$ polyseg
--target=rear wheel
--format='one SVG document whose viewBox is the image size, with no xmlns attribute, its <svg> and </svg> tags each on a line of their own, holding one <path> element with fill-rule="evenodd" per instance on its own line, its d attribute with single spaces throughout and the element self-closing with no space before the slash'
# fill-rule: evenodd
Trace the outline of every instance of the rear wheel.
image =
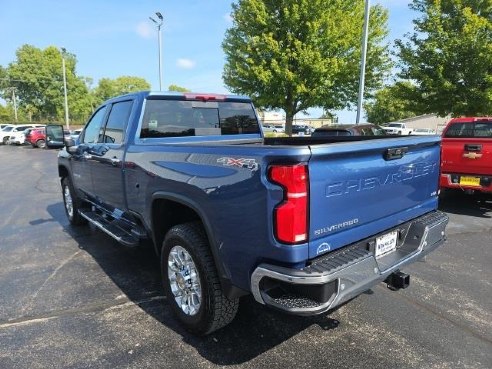
<svg viewBox="0 0 492 369">
<path fill-rule="evenodd" d="M 205 233 L 200 223 L 187 223 L 172 227 L 167 234 L 163 243 L 161 258 L 161 264 L 162 278 L 166 294 L 176 316 L 186 329 L 196 334 L 205 335 L 223 327 L 232 321 L 236 315 L 240 299 L 228 299 L 223 293 Z"/>
<path fill-rule="evenodd" d="M 72 183 L 71 184 L 70 178 L 66 177 L 62 179 L 62 191 L 64 203 L 65 210 L 67 217 L 69 221 L 72 225 L 81 225 L 87 223 L 86 219 L 80 215 L 79 211 L 82 207 L 83 201 L 76 196 Z"/>
<path fill-rule="evenodd" d="M 46 145 L 45 140 L 41 139 L 37 141 L 36 142 L 36 146 L 39 148 L 45 148 Z"/>
</svg>

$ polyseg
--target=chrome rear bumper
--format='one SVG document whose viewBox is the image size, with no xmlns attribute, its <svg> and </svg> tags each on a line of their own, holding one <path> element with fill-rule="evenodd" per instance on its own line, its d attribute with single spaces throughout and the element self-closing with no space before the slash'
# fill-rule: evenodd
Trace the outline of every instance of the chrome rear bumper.
<svg viewBox="0 0 492 369">
<path fill-rule="evenodd" d="M 254 271 L 251 277 L 251 290 L 256 301 L 287 312 L 299 315 L 315 315 L 332 309 L 355 297 L 380 282 L 385 280 L 389 275 L 403 267 L 414 262 L 443 244 L 445 240 L 445 228 L 449 219 L 446 214 L 436 211 L 424 215 L 393 229 L 404 233 L 402 241 L 398 246 L 397 250 L 390 254 L 376 259 L 371 246 L 378 235 L 369 238 L 335 251 L 313 260 L 310 265 L 302 269 L 291 269 L 268 264 L 260 264 Z M 388 229 L 385 233 L 392 231 Z"/>
</svg>

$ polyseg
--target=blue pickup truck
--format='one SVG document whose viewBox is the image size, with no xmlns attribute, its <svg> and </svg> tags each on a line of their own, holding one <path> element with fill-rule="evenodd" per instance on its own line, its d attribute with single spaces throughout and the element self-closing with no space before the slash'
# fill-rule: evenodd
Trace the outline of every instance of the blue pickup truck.
<svg viewBox="0 0 492 369">
<path fill-rule="evenodd" d="M 327 312 L 383 281 L 392 289 L 406 288 L 410 277 L 399 270 L 432 251 L 444 242 L 448 217 L 437 210 L 440 149 L 440 138 L 435 136 L 286 137 L 264 138 L 252 101 L 248 97 L 210 94 L 140 92 L 111 99 L 98 108 L 87 123 L 76 143 L 68 139 L 59 154 L 58 167 L 66 213 L 72 225 L 91 223 L 127 247 L 151 243 L 161 262 L 163 287 L 176 316 L 187 329 L 197 334 L 207 334 L 228 324 L 235 316 L 241 295 L 252 294 L 257 302 L 287 313 L 309 315 Z M 47 146 L 62 139 L 61 127 L 49 126 Z"/>
</svg>

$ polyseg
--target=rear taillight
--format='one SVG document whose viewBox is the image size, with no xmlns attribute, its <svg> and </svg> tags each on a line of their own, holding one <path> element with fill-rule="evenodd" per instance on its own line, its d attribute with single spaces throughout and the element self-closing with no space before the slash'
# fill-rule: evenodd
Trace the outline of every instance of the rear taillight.
<svg viewBox="0 0 492 369">
<path fill-rule="evenodd" d="M 282 186 L 284 193 L 284 200 L 274 209 L 274 225 L 275 235 L 278 240 L 283 243 L 294 244 L 306 242 L 308 239 L 308 224 L 309 188 L 308 169 L 306 164 L 298 164 L 296 165 L 274 165 L 270 167 L 269 174 L 269 178 L 272 182 Z"/>
</svg>

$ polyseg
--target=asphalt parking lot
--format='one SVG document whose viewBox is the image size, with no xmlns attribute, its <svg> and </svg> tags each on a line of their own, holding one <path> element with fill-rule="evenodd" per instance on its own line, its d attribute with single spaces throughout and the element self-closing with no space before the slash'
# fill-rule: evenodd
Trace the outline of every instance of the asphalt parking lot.
<svg viewBox="0 0 492 369">
<path fill-rule="evenodd" d="M 451 194 L 443 198 L 440 207 L 450 215 L 447 243 L 428 257 L 404 270 L 411 275 L 411 287 L 394 293 L 381 285 L 330 314 L 307 318 L 293 317 L 268 310 L 247 297 L 243 299 L 237 318 L 227 327 L 205 338 L 196 338 L 183 331 L 173 318 L 159 283 L 159 265 L 151 251 L 125 249 L 99 231 L 87 227 L 72 228 L 65 217 L 56 166 L 56 152 L 25 147 L 0 146 L 0 368 L 209 368 L 227 366 L 248 368 L 492 368 L 492 198 Z"/>
</svg>

